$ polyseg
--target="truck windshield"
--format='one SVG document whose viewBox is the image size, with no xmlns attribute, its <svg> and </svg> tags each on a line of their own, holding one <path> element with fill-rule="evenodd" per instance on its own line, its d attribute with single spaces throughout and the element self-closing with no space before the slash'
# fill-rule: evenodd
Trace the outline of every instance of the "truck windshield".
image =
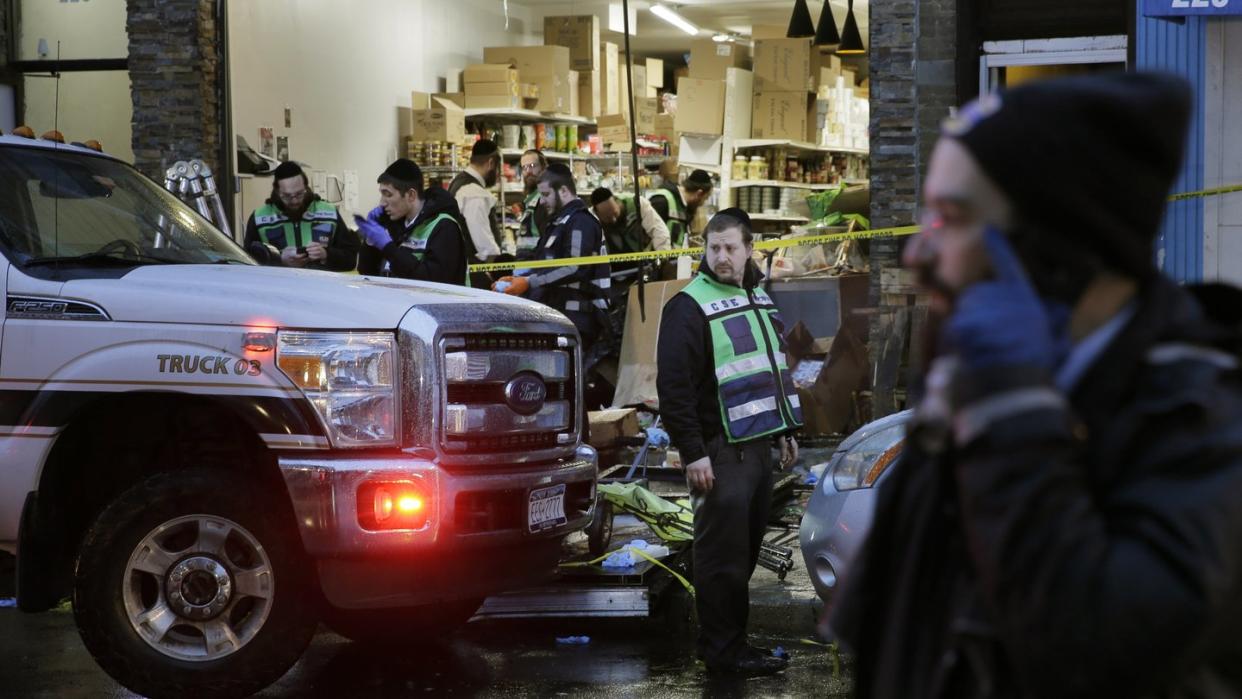
<svg viewBox="0 0 1242 699">
<path fill-rule="evenodd" d="M 4 147 L 0 149 L 0 246 L 12 262 L 27 267 L 55 264 L 101 266 L 134 266 L 150 264 L 254 264 L 241 248 L 195 212 L 133 168 L 116 160 L 74 152 L 30 147 Z"/>
</svg>

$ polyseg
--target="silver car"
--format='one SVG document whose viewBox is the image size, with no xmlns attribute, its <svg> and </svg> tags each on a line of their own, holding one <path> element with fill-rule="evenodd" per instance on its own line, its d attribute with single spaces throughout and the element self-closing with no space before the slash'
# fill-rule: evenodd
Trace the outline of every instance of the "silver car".
<svg viewBox="0 0 1242 699">
<path fill-rule="evenodd" d="M 874 514 L 876 492 L 873 487 L 881 481 L 902 451 L 907 424 L 913 412 L 906 410 L 866 424 L 842 442 L 823 468 L 802 520 L 800 530 L 800 545 L 811 581 L 822 599 L 829 604 L 866 536 Z"/>
</svg>

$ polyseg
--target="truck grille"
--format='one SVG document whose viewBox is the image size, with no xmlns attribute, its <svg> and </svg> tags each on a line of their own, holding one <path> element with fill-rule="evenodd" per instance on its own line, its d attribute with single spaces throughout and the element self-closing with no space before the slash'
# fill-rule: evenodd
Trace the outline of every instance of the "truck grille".
<svg viewBox="0 0 1242 699">
<path fill-rule="evenodd" d="M 522 450 L 540 450 L 575 445 L 578 426 L 575 374 L 576 349 L 568 339 L 554 335 L 507 334 L 503 335 L 468 335 L 449 337 L 443 344 L 442 364 L 445 381 L 442 439 L 444 448 L 449 452 L 475 454 Z"/>
</svg>

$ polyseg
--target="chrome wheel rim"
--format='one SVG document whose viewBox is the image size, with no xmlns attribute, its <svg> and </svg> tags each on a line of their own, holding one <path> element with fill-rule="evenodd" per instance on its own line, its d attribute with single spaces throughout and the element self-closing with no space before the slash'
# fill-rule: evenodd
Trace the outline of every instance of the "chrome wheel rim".
<svg viewBox="0 0 1242 699">
<path fill-rule="evenodd" d="M 204 662 L 221 659 L 243 648 L 260 632 L 270 613 L 274 595 L 274 571 L 268 555 L 255 536 L 237 523 L 222 517 L 200 514 L 175 518 L 156 527 L 137 544 L 127 563 L 122 584 L 124 607 L 132 628 L 149 646 L 167 656 L 183 661 Z"/>
</svg>

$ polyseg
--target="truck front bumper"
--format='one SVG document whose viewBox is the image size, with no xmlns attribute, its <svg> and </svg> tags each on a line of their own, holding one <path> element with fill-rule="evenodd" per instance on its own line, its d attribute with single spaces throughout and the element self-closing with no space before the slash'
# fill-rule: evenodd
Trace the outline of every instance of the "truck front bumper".
<svg viewBox="0 0 1242 699">
<path fill-rule="evenodd" d="M 598 463 L 596 451 L 584 445 L 577 450 L 576 457 L 559 462 L 511 468 L 447 470 L 433 460 L 402 456 L 359 458 L 338 454 L 283 456 L 278 459 L 296 515 L 305 550 L 317 563 L 321 587 L 328 602 L 339 609 L 359 609 L 412 606 L 483 596 L 537 582 L 554 573 L 563 536 L 587 526 L 593 517 Z M 358 490 L 365 482 L 415 480 L 429 493 L 427 525 L 417 530 L 372 531 L 362 527 L 358 515 Z M 527 508 L 532 491 L 564 485 L 566 522 L 532 532 Z"/>
</svg>

